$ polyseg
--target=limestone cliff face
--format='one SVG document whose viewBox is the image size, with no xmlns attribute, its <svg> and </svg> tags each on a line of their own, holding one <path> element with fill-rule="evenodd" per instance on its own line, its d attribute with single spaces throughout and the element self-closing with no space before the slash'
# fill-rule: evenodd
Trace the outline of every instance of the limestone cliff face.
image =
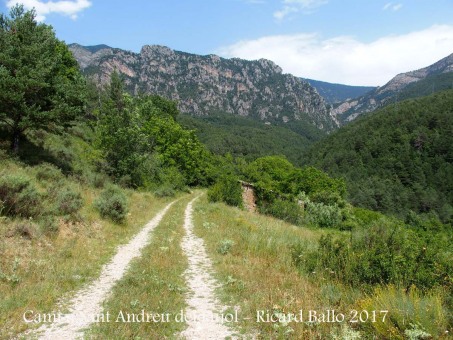
<svg viewBox="0 0 453 340">
<path fill-rule="evenodd" d="M 386 85 L 379 87 L 363 96 L 355 99 L 345 101 L 337 106 L 331 113 L 341 121 L 346 122 L 353 120 L 361 114 L 373 111 L 378 108 L 398 99 L 398 94 L 408 88 L 409 85 L 419 82 L 431 76 L 453 72 L 453 53 L 430 66 L 414 71 L 399 74 L 389 81 Z"/>
<path fill-rule="evenodd" d="M 248 61 L 239 59 L 225 59 L 215 55 L 202 56 L 176 51 L 164 46 L 144 46 L 139 53 L 135 53 L 105 46 L 85 47 L 74 44 L 69 47 L 85 73 L 92 76 L 101 84 L 107 83 L 111 74 L 115 69 L 124 75 L 129 89 L 135 93 L 141 92 L 158 94 L 177 101 L 181 112 L 196 115 L 208 115 L 214 113 L 226 113 L 252 117 L 268 122 L 287 122 L 295 120 L 306 120 L 320 129 L 327 131 L 334 129 L 337 125 L 325 102 L 315 89 L 306 82 L 289 74 L 283 74 L 281 68 L 269 60 Z"/>
</svg>

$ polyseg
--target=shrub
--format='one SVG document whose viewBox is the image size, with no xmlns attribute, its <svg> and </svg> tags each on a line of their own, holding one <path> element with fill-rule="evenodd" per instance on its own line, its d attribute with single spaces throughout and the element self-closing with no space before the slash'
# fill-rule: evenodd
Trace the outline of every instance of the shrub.
<svg viewBox="0 0 453 340">
<path fill-rule="evenodd" d="M 325 205 L 324 203 L 320 203 L 308 202 L 306 206 L 306 217 L 309 222 L 313 224 L 322 228 L 332 228 L 338 226 L 341 222 L 342 218 L 341 211 L 337 204 L 331 205 Z"/>
<path fill-rule="evenodd" d="M 65 187 L 58 191 L 56 198 L 56 204 L 57 212 L 62 215 L 70 215 L 74 214 L 80 210 L 83 205 L 83 201 L 81 196 L 79 192 L 77 192 L 72 189 L 68 187 Z"/>
<path fill-rule="evenodd" d="M 293 262 L 299 267 L 310 273 L 315 272 L 319 275 L 333 277 L 354 287 L 366 288 L 378 284 L 394 284 L 399 285 L 407 290 L 413 285 L 425 291 L 434 287 L 441 286 L 451 291 L 453 288 L 451 274 L 453 267 L 450 260 L 451 254 L 448 250 L 448 242 L 443 245 L 439 235 L 423 237 L 415 232 L 403 228 L 394 222 L 386 220 L 381 220 L 371 227 L 353 232 L 349 238 L 343 237 L 334 237 L 330 234 L 320 238 L 318 249 L 307 251 L 299 247 L 292 249 Z"/>
<path fill-rule="evenodd" d="M 80 178 L 82 182 L 99 189 L 104 187 L 109 181 L 109 177 L 105 174 L 97 172 L 90 171 L 88 170 L 89 171 L 84 171 L 81 177 Z"/>
<path fill-rule="evenodd" d="M 224 255 L 228 254 L 231 250 L 231 249 L 234 245 L 235 244 L 234 241 L 227 239 L 223 240 L 222 240 L 218 246 L 217 251 L 219 254 Z"/>
<path fill-rule="evenodd" d="M 353 279 L 352 277 L 348 277 L 348 275 L 351 270 L 351 259 L 350 248 L 344 239 L 339 237 L 335 238 L 330 234 L 322 235 L 318 244 L 318 249 L 308 249 L 301 244 L 296 244 L 291 247 L 291 252 L 293 263 L 298 267 L 309 273 L 338 279 L 342 281 L 349 282 L 348 279 Z"/>
<path fill-rule="evenodd" d="M 326 205 L 336 205 L 340 207 L 340 208 L 344 208 L 346 203 L 345 201 L 338 192 L 324 191 L 320 191 L 310 195 L 311 201 L 317 203 L 322 203 Z"/>
<path fill-rule="evenodd" d="M 276 199 L 271 203 L 265 205 L 261 207 L 260 211 L 267 214 L 271 215 L 275 217 L 296 225 L 301 225 L 303 222 L 303 210 L 296 202 L 289 200 Z"/>
<path fill-rule="evenodd" d="M 171 185 L 165 184 L 167 185 L 164 185 L 155 190 L 154 193 L 156 197 L 171 197 L 175 196 L 176 193 L 174 189 Z"/>
<path fill-rule="evenodd" d="M 442 296 L 442 292 L 432 291 L 422 295 L 420 291 L 413 287 L 408 293 L 392 285 L 389 286 L 376 288 L 373 295 L 366 299 L 360 302 L 360 309 L 367 310 L 371 316 L 372 311 L 389 310 L 388 314 L 383 323 L 382 317 L 375 320 L 378 322 L 371 322 L 363 323 L 362 326 L 369 332 L 374 334 L 380 338 L 405 339 L 427 339 L 440 338 L 448 327 L 447 313 L 444 309 Z"/>
<path fill-rule="evenodd" d="M 53 165 L 48 163 L 44 163 L 35 167 L 36 173 L 36 177 L 38 180 L 53 181 L 61 180 L 63 177 L 63 175 L 60 169 L 59 169 Z"/>
<path fill-rule="evenodd" d="M 19 175 L 9 175 L 0 177 L 0 213 L 4 215 L 27 217 L 34 217 L 38 215 L 41 210 L 41 196 L 31 182 L 29 178 Z"/>
<path fill-rule="evenodd" d="M 59 230 L 59 226 L 58 222 L 55 218 L 54 216 L 48 215 L 40 219 L 41 230 L 46 234 L 54 234 L 58 232 Z"/>
<path fill-rule="evenodd" d="M 46 151 L 48 152 L 57 166 L 66 172 L 71 171 L 73 166 L 73 160 L 76 158 L 74 154 L 74 150 L 70 148 L 70 142 L 68 138 L 63 138 L 63 140 L 56 136 L 53 136 L 53 138 L 48 139 L 45 144 Z"/>
<path fill-rule="evenodd" d="M 159 176 L 159 182 L 164 186 L 165 186 L 169 187 L 175 191 L 182 191 L 186 190 L 187 186 L 186 185 L 186 181 L 183 175 L 177 168 L 173 167 L 168 167 L 166 168 L 162 168 L 160 173 Z"/>
<path fill-rule="evenodd" d="M 100 214 L 103 218 L 108 218 L 115 222 L 123 222 L 126 217 L 128 208 L 127 207 L 127 201 L 126 197 L 121 189 L 117 186 L 111 185 L 102 191 L 99 197 L 94 202 L 95 207 L 99 210 Z"/>
<path fill-rule="evenodd" d="M 342 229 L 351 229 L 347 226 L 341 224 L 343 220 L 343 212 L 338 203 L 344 208 L 346 205 L 344 201 L 339 194 L 334 192 L 323 191 L 312 195 L 310 199 L 304 192 L 299 193 L 297 197 L 300 202 L 303 203 L 305 210 L 305 217 L 306 221 L 316 226 L 323 228 L 331 228 L 336 227 Z M 344 209 L 344 213 L 346 213 L 347 209 Z"/>
<path fill-rule="evenodd" d="M 241 207 L 243 206 L 242 195 L 242 191 L 241 186 L 238 180 L 235 176 L 228 176 L 224 175 L 208 190 L 208 199 L 212 202 L 223 202 L 229 205 L 234 206 Z"/>
<path fill-rule="evenodd" d="M 38 229 L 36 225 L 32 222 L 27 220 L 22 220 L 24 221 L 19 221 L 15 223 L 13 228 L 14 234 L 15 234 L 23 238 L 29 239 L 33 239 L 38 233 Z"/>
</svg>

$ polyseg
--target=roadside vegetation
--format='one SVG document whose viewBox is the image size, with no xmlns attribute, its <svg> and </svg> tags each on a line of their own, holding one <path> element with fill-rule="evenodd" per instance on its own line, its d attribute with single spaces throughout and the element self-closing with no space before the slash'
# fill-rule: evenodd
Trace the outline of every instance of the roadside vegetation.
<svg viewBox="0 0 453 340">
<path fill-rule="evenodd" d="M 404 227 L 394 233 L 394 226 L 383 216 L 370 212 L 369 217 L 375 225 L 352 231 L 342 231 L 330 228 L 321 228 L 308 224 L 298 227 L 280 220 L 248 212 L 219 203 L 210 203 L 204 198 L 197 203 L 195 217 L 196 233 L 205 240 L 209 254 L 214 260 L 215 269 L 222 286 L 219 291 L 225 302 L 239 310 L 239 326 L 244 334 L 259 334 L 266 338 L 372 339 L 376 337 L 386 339 L 399 339 L 448 338 L 452 331 L 451 298 L 451 253 L 449 249 L 451 234 L 441 234 L 442 241 L 420 243 L 420 236 Z M 344 314 L 345 322 L 320 322 L 321 313 L 327 321 L 328 310 Z M 316 311 L 318 319 L 308 317 L 311 310 Z M 303 322 L 298 321 L 299 310 L 303 310 Z M 267 315 L 274 320 L 267 322 Z"/>
<path fill-rule="evenodd" d="M 272 228 L 261 229 L 254 215 L 245 216 L 238 210 L 221 211 L 219 204 L 200 208 L 199 231 L 207 239 L 211 238 L 211 255 L 221 259 L 218 269 L 226 286 L 238 282 L 240 287 L 245 287 L 253 282 L 262 283 L 271 280 L 274 275 L 265 264 L 266 273 L 253 273 L 254 279 L 243 273 L 239 282 L 235 277 L 235 273 L 253 267 L 245 259 L 252 253 L 256 256 L 266 258 L 276 252 L 284 259 L 288 255 L 284 269 L 279 266 L 279 274 L 286 270 L 298 273 L 301 281 L 314 285 L 320 282 L 328 288 L 314 288 L 310 295 L 322 300 L 322 296 L 327 294 L 331 301 L 322 301 L 314 305 L 345 311 L 359 311 L 366 320 L 372 314 L 374 322 L 359 322 L 348 324 L 347 328 L 335 328 L 335 324 L 325 325 L 311 324 L 307 327 L 293 322 L 274 322 L 255 325 L 260 333 L 278 337 L 292 333 L 310 338 L 316 334 L 333 337 L 348 333 L 363 337 L 379 336 L 385 338 L 430 338 L 449 337 L 453 323 L 453 264 L 453 235 L 450 223 L 443 223 L 434 212 L 429 214 L 418 214 L 411 211 L 402 219 L 352 205 L 347 199 L 348 191 L 345 181 L 341 178 L 333 178 L 322 171 L 312 167 L 297 168 L 282 156 L 266 156 L 249 163 L 237 163 L 209 189 L 207 197 L 210 202 L 222 202 L 240 208 L 242 203 L 240 179 L 245 179 L 253 185 L 258 211 L 303 228 L 300 234 L 291 234 L 294 227 Z M 262 305 L 276 315 L 298 312 L 292 306 L 281 309 L 269 307 L 269 299 L 277 306 L 281 306 L 281 301 L 272 299 L 279 293 L 267 292 L 265 299 L 249 290 L 243 296 L 236 292 L 237 300 L 231 303 L 240 303 L 248 295 L 253 301 L 252 312 L 257 305 Z M 294 300 L 304 301 L 300 293 L 287 293 L 288 284 L 286 275 L 279 284 L 271 282 L 268 286 L 278 290 L 281 285 L 285 287 L 284 291 Z M 376 313 L 389 313 L 389 318 L 377 320 Z M 234 223 L 225 216 L 244 216 Z M 263 238 L 260 245 L 253 244 L 261 234 Z M 234 268 L 228 266 L 225 261 L 234 261 Z M 277 267 L 281 258 L 271 260 Z M 277 243 L 274 250 L 268 248 L 273 242 Z M 253 327 L 253 323 L 246 323 L 243 328 Z M 301 305 L 306 308 L 306 300 Z M 253 319 L 251 315 L 244 316 Z"/>
<path fill-rule="evenodd" d="M 9 338 L 36 324 L 24 324 L 23 315 L 28 309 L 40 313 L 49 313 L 55 310 L 55 304 L 65 297 L 69 298 L 74 291 L 97 277 L 103 264 L 109 261 L 118 246 L 126 241 L 139 231 L 144 224 L 168 202 L 168 198 L 157 198 L 149 193 L 122 189 L 123 194 L 127 200 L 129 212 L 120 225 L 108 219 L 102 219 L 93 203 L 101 194 L 103 189 L 94 188 L 70 177 L 62 175 L 59 181 L 55 183 L 39 180 L 43 166 L 25 166 L 17 162 L 3 159 L 0 166 L 1 179 L 9 182 L 12 173 L 19 178 L 27 178 L 28 188 L 24 189 L 15 212 L 27 210 L 35 206 L 24 206 L 23 198 L 36 191 L 40 196 L 39 202 L 41 209 L 33 212 L 33 216 L 26 218 L 9 214 L 0 217 L 0 290 L 2 294 L 0 301 L 0 338 Z"/>
<path fill-rule="evenodd" d="M 178 313 L 184 306 L 184 285 L 181 275 L 187 264 L 179 246 L 182 235 L 183 209 L 190 195 L 182 196 L 197 187 L 210 189 L 196 203 L 195 223 L 196 233 L 205 240 L 222 285 L 220 291 L 226 304 L 238 307 L 242 317 L 239 322 L 244 334 L 275 338 L 446 338 L 453 333 L 453 246 L 451 194 L 451 91 L 400 104 L 397 114 L 392 107 L 359 121 L 322 141 L 305 157 L 313 166 L 297 167 L 283 156 L 268 156 L 260 149 L 249 158 L 239 152 L 212 154 L 194 133 L 179 124 L 177 103 L 154 95 L 129 95 L 120 74 L 113 72 L 109 83 L 102 88 L 83 77 L 66 45 L 57 39 L 51 27 L 35 21 L 35 13 L 16 5 L 9 15 L 0 15 L 0 113 L 0 320 L 0 338 L 11 338 L 36 324 L 23 323 L 23 313 L 29 310 L 48 313 L 55 309 L 56 303 L 95 278 L 119 245 L 125 243 L 170 200 L 183 196 L 157 228 L 151 243 L 115 289 L 105 307 L 114 314 L 121 310 Z M 182 330 L 184 324 L 116 324 L 96 324 L 89 332 L 94 337 L 169 337 Z M 292 322 L 285 317 L 288 313 L 297 314 L 301 309 L 321 312 L 334 309 L 352 318 L 354 309 L 367 321 L 350 323 Z M 240 180 L 252 183 L 255 189 L 259 214 L 244 212 Z M 278 319 L 271 322 L 256 322 L 257 310 Z M 377 322 L 368 322 L 374 311 Z M 384 320 L 380 312 L 386 310 L 389 316 Z"/>
<path fill-rule="evenodd" d="M 171 116 L 177 114 L 175 103 L 156 96 L 132 98 L 122 91 L 122 81 L 118 75 L 113 75 L 111 84 L 105 88 L 97 88 L 81 76 L 76 62 L 64 43 L 57 40 L 51 27 L 35 21 L 33 11 L 26 12 L 21 5 L 13 8 L 9 16 L 0 15 L 0 40 L 4 48 L 0 52 L 0 88 L 9 90 L 0 92 L 0 292 L 0 338 L 10 338 L 40 323 L 24 323 L 23 314 L 29 310 L 37 313 L 50 313 L 59 308 L 56 304 L 71 297 L 74 291 L 96 278 L 101 268 L 112 256 L 119 245 L 125 243 L 173 197 L 177 196 L 189 186 L 206 181 L 203 158 L 207 153 L 190 131 L 182 129 Z"/>
</svg>

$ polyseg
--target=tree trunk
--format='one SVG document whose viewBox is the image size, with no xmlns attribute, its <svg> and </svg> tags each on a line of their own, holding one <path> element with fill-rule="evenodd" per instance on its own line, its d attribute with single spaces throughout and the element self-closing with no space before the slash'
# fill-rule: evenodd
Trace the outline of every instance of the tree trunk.
<svg viewBox="0 0 453 340">
<path fill-rule="evenodd" d="M 11 149 L 13 153 L 17 155 L 19 152 L 20 133 L 18 130 L 14 130 L 13 133 L 11 144 Z"/>
</svg>

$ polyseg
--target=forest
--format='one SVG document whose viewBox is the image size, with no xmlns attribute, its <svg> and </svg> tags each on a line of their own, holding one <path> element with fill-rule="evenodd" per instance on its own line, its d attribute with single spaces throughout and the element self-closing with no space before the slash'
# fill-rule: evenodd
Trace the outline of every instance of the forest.
<svg viewBox="0 0 453 340">
<path fill-rule="evenodd" d="M 346 126 L 312 147 L 302 158 L 302 163 L 310 164 L 326 171 L 333 176 L 345 178 L 348 188 L 348 199 L 355 205 L 399 216 L 403 218 L 412 212 L 426 216 L 431 215 L 446 223 L 451 223 L 453 214 L 453 163 L 453 117 L 452 113 L 453 101 L 453 90 L 449 90 L 432 95 L 389 105 L 385 108 L 364 117 Z"/>
</svg>

